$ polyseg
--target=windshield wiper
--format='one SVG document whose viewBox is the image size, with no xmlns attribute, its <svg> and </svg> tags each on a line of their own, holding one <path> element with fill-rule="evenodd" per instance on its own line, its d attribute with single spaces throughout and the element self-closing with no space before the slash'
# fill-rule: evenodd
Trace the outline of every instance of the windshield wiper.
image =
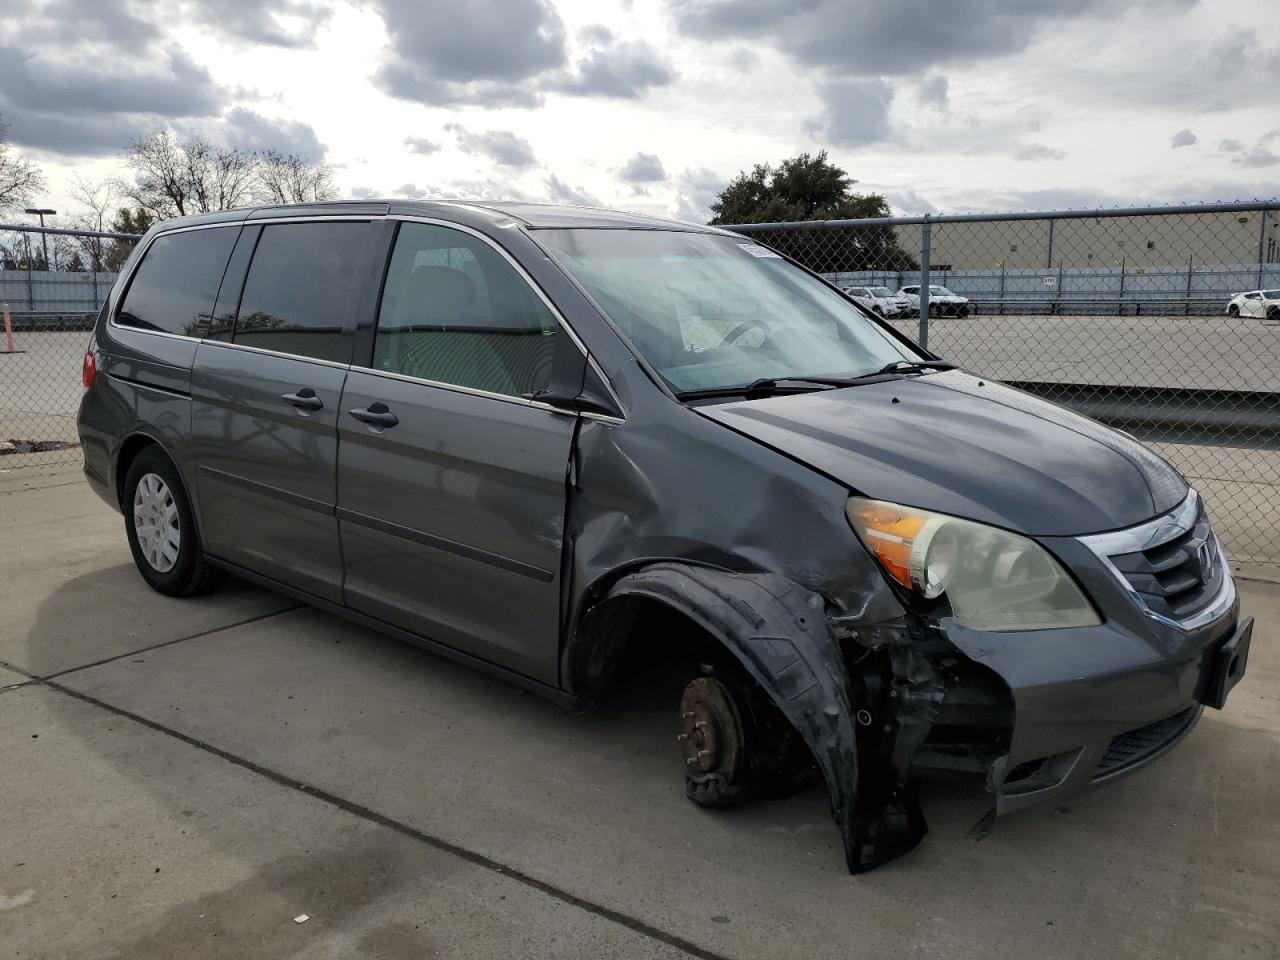
<svg viewBox="0 0 1280 960">
<path fill-rule="evenodd" d="M 737 396 L 762 397 L 788 393 L 804 393 L 859 385 L 895 374 L 921 373 L 927 370 L 943 370 L 954 369 L 956 365 L 941 361 L 919 361 L 897 360 L 886 365 L 878 370 L 846 377 L 820 376 L 760 378 L 743 385 L 715 387 L 680 391 L 675 394 L 680 400 Z"/>
<path fill-rule="evenodd" d="M 676 396 L 680 399 L 710 398 L 728 396 L 766 396 L 784 393 L 799 393 L 831 389 L 849 385 L 850 381 L 845 378 L 807 377 L 781 377 L 777 378 L 759 378 L 743 385 L 725 386 L 677 391 Z"/>
<path fill-rule="evenodd" d="M 882 375 L 896 373 L 921 373 L 928 370 L 935 370 L 942 371 L 956 368 L 954 364 L 944 361 L 918 360 L 896 360 L 885 365 L 872 375 Z"/>
</svg>

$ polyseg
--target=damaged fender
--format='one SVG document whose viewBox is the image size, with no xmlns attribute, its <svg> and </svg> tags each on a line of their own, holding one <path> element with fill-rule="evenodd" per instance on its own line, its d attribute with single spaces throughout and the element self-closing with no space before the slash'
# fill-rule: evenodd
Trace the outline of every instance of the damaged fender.
<svg viewBox="0 0 1280 960">
<path fill-rule="evenodd" d="M 724 644 L 771 698 L 807 744 L 827 783 L 833 816 L 842 831 L 847 865 L 851 873 L 862 873 L 915 847 L 927 830 L 918 805 L 877 749 L 860 748 L 850 680 L 839 644 L 829 628 L 823 598 L 776 573 L 739 573 L 675 562 L 657 562 L 618 579 L 604 601 L 587 613 L 582 626 L 590 632 L 592 619 L 611 607 L 615 598 L 633 597 L 653 599 L 682 613 Z"/>
</svg>

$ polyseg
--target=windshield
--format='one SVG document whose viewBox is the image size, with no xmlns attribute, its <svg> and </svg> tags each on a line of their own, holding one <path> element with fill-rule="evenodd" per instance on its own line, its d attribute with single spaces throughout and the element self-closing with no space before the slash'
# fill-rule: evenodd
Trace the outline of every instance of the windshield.
<svg viewBox="0 0 1280 960">
<path fill-rule="evenodd" d="M 1280 290 L 1270 290 L 1268 291 L 1263 291 L 1262 294 L 1263 298 L 1268 299 L 1280 299 Z"/>
<path fill-rule="evenodd" d="M 929 287 L 931 295 L 953 296 L 954 294 L 949 289 L 944 286 L 930 284 L 930 289 Z"/>
<path fill-rule="evenodd" d="M 883 330 L 839 293 L 759 244 L 720 235 L 673 231 L 606 229 L 538 230 L 537 238 L 591 296 L 638 351 L 676 391 L 742 386 L 757 380 L 859 374 L 877 370 L 894 360 L 916 360 L 921 356 Z"/>
<path fill-rule="evenodd" d="M 870 295 L 879 298 L 886 298 L 894 296 L 886 287 L 880 286 L 870 288 Z"/>
</svg>

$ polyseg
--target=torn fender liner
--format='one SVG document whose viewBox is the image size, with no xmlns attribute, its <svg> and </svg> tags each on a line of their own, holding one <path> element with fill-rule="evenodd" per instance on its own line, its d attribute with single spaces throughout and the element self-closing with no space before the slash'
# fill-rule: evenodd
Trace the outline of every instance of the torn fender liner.
<svg viewBox="0 0 1280 960">
<path fill-rule="evenodd" d="M 619 579 L 608 596 L 644 596 L 679 610 L 723 642 L 774 701 L 803 738 L 824 775 L 829 791 L 833 816 L 842 830 L 847 864 L 851 873 L 865 872 L 914 848 L 927 831 L 922 813 L 909 789 L 901 785 L 878 744 L 860 744 L 850 694 L 850 682 L 839 644 L 829 630 L 822 597 L 775 573 L 745 574 L 678 563 L 659 562 Z"/>
</svg>

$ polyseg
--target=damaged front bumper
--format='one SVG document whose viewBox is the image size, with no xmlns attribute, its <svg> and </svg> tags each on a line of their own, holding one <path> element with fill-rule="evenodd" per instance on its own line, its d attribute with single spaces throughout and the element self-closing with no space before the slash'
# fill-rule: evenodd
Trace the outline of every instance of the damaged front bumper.
<svg viewBox="0 0 1280 960">
<path fill-rule="evenodd" d="M 947 689 L 924 742 L 912 760 L 915 766 L 968 769 L 985 773 L 997 816 L 1063 798 L 1136 770 L 1164 754 L 1191 731 L 1206 705 L 1219 708 L 1245 671 L 1253 620 L 1239 621 L 1236 588 L 1224 566 L 1220 588 L 1199 615 L 1181 624 L 1154 615 L 1127 593 L 1125 586 L 1079 539 L 1050 545 L 1081 577 L 1107 618 L 1101 625 L 1076 629 L 988 633 L 945 622 L 937 628 L 949 647 L 963 655 L 963 662 L 940 667 Z"/>
<path fill-rule="evenodd" d="M 1007 749 L 990 759 L 986 772 L 997 815 L 1064 798 L 1137 769 L 1169 750 L 1193 728 L 1205 705 L 1218 706 L 1244 672 L 1253 621 L 1238 622 L 1234 597 L 1227 614 L 1198 632 L 1183 636 L 1171 652 L 1113 622 L 1082 630 L 989 635 L 951 626 L 945 633 L 949 641 L 972 662 L 990 670 L 1007 686 L 1012 723 L 1007 730 Z M 943 766 L 963 752 L 957 743 L 939 744 L 935 740 L 918 755 L 917 764 Z M 948 717 L 945 701 L 938 718 L 945 729 Z M 969 756 L 982 757 L 981 744 Z"/>
</svg>

